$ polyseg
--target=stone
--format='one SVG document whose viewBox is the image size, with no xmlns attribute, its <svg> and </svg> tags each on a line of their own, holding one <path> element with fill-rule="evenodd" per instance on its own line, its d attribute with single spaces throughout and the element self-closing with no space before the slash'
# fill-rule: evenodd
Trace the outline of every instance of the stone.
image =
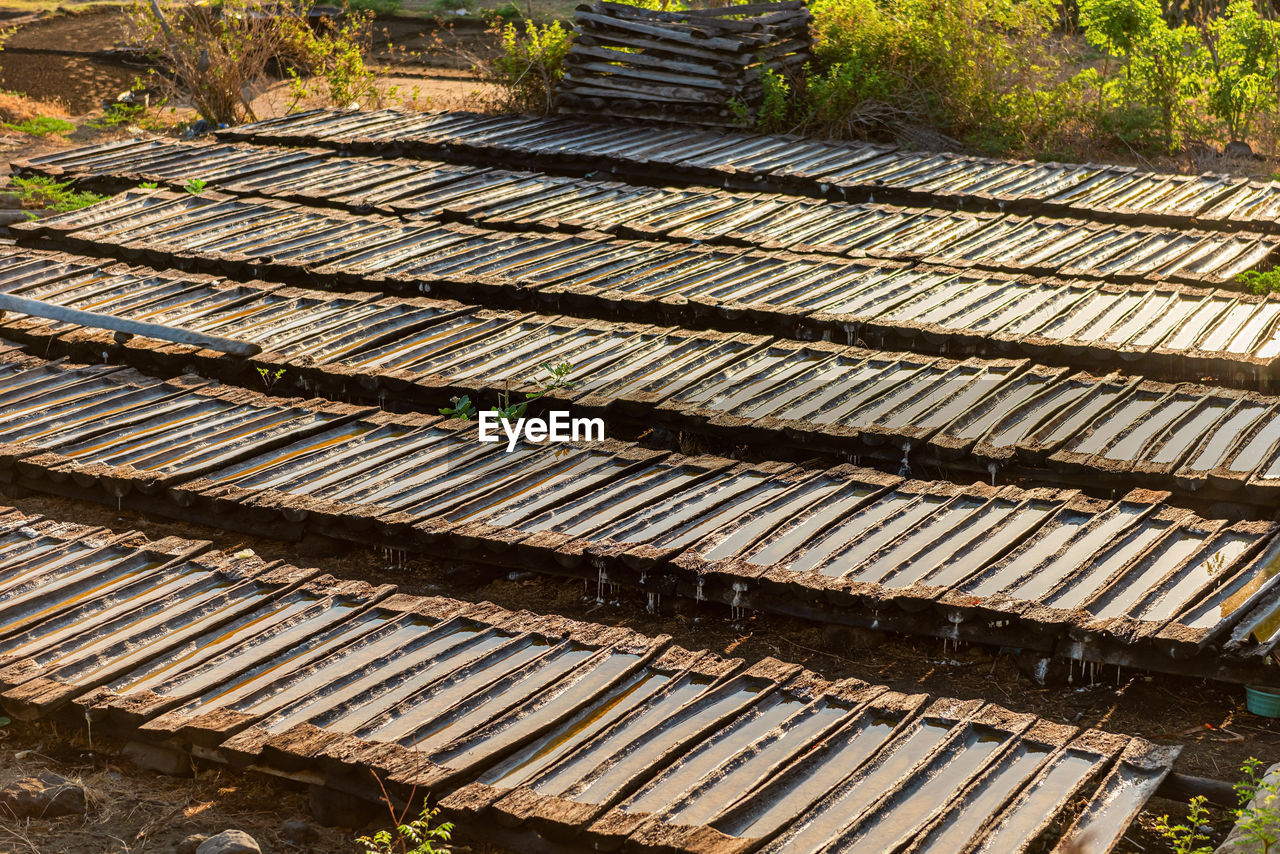
<svg viewBox="0 0 1280 854">
<path fill-rule="evenodd" d="M 194 769 L 190 757 L 182 751 L 143 742 L 129 741 L 123 751 L 124 757 L 139 767 L 169 776 L 190 777 L 194 775 Z"/>
<path fill-rule="evenodd" d="M 280 835 L 286 841 L 295 845 L 303 845 L 317 840 L 319 836 L 317 829 L 309 822 L 299 819 L 284 821 L 280 829 Z"/>
<path fill-rule="evenodd" d="M 1233 140 L 1225 145 L 1223 151 L 1224 155 L 1232 157 L 1241 157 L 1250 158 L 1254 157 L 1254 153 L 1250 145 L 1246 142 L 1237 140 Z"/>
<path fill-rule="evenodd" d="M 196 833 L 188 836 L 179 843 L 176 849 L 176 854 L 196 854 L 200 846 L 208 839 L 208 835 Z"/>
<path fill-rule="evenodd" d="M 0 790 L 0 815 L 10 815 L 15 819 L 36 818 L 49 818 L 71 815 L 83 815 L 87 809 L 83 786 L 46 770 L 35 776 L 21 779 Z"/>
<path fill-rule="evenodd" d="M 230 829 L 208 838 L 196 848 L 196 854 L 261 854 L 260 846 L 252 836 L 240 830 Z"/>
</svg>

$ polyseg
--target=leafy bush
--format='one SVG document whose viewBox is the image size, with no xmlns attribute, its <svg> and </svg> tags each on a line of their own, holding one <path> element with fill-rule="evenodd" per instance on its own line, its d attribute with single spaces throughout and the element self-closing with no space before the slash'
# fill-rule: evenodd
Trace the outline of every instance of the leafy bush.
<svg viewBox="0 0 1280 854">
<path fill-rule="evenodd" d="M 1099 88 L 1102 125 L 1127 139 L 1172 152 L 1180 147 L 1183 132 L 1194 123 L 1194 99 L 1201 91 L 1202 48 L 1199 31 L 1189 25 L 1167 26 L 1159 0 L 1080 0 L 1079 15 L 1088 42 L 1108 58 L 1119 61 L 1119 73 L 1089 77 Z"/>
<path fill-rule="evenodd" d="M 271 80 L 271 71 L 280 65 L 289 70 L 296 98 L 311 94 L 303 80 L 313 77 L 324 82 L 330 102 L 343 106 L 373 96 L 373 74 L 365 65 L 371 12 L 348 11 L 340 24 L 323 18 L 313 30 L 302 6 L 259 0 L 225 0 L 215 5 L 184 4 L 181 0 L 148 0 L 133 7 L 131 18 L 135 40 L 147 47 L 172 74 L 151 74 L 157 85 L 172 90 L 169 94 L 185 96 L 203 119 L 218 126 L 256 119 L 251 103 L 253 93 L 263 91 Z"/>
<path fill-rule="evenodd" d="M 794 124 L 816 134 L 844 137 L 869 135 L 882 128 L 916 124 L 931 126 L 983 148 L 999 150 L 1049 142 L 1073 111 L 1073 86 L 1060 84 L 1063 56 L 1054 33 L 1057 12 L 1053 0 L 910 0 L 884 5 L 873 0 L 814 0 L 814 61 L 803 87 L 799 87 L 793 115 Z"/>
<path fill-rule="evenodd" d="M 552 98 L 554 87 L 564 74 L 564 59 L 571 45 L 571 34 L 557 21 L 541 26 L 528 19 L 521 23 L 509 22 L 500 28 L 500 54 L 489 63 L 487 77 L 502 91 L 501 107 L 522 112 L 548 113 L 552 111 Z"/>
<path fill-rule="evenodd" d="M 106 196 L 86 191 L 79 191 L 72 188 L 73 181 L 58 182 L 48 177 L 39 176 L 30 178 L 12 177 L 8 189 L 18 192 L 21 207 L 27 209 L 47 209 L 59 212 L 65 212 L 80 209 L 104 200 Z"/>
<path fill-rule="evenodd" d="M 1232 0 L 1224 15 L 1210 20 L 1202 31 L 1205 47 L 1204 55 L 1208 110 L 1221 124 L 1230 140 L 1242 140 L 1247 136 L 1259 113 L 1265 108 L 1275 109 L 1268 101 L 1274 98 L 1280 78 L 1280 23 L 1262 18 L 1252 0 Z"/>
<path fill-rule="evenodd" d="M 353 10 L 370 12 L 377 15 L 386 15 L 398 13 L 403 7 L 403 0 L 348 0 L 348 7 Z"/>
<path fill-rule="evenodd" d="M 379 101 L 375 72 L 365 63 L 370 51 L 370 39 L 374 12 L 349 10 L 340 23 L 324 17 L 315 28 L 293 19 L 287 23 L 289 49 L 286 55 L 297 65 L 290 69 L 291 89 L 295 102 L 314 93 L 309 81 L 323 82 L 328 103 L 343 107 L 375 104 Z"/>
<path fill-rule="evenodd" d="M 1239 274 L 1235 277 L 1237 282 L 1245 287 L 1248 292 L 1258 295 L 1264 295 L 1270 293 L 1280 293 L 1280 270 L 1271 270 L 1267 271 L 1246 271 Z"/>
</svg>

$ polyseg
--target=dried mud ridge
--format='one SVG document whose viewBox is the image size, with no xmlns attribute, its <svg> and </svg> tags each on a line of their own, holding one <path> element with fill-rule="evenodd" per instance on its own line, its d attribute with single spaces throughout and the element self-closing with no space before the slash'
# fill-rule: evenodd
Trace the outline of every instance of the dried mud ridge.
<svg viewBox="0 0 1280 854">
<path fill-rule="evenodd" d="M 209 551 L 208 543 L 83 526 L 0 508 L 0 704 L 23 720 L 63 720 L 170 751 L 278 775 L 370 799 L 379 797 L 371 769 L 398 795 L 429 793 L 473 835 L 523 851 L 817 851 L 853 845 L 878 850 L 1011 852 L 1087 838 L 1092 850 L 1109 851 L 1166 775 L 1178 751 L 1136 739 L 1058 724 L 982 702 L 903 694 L 852 679 L 833 682 L 778 659 L 745 663 L 626 630 L 443 598 L 423 598 L 273 562 Z"/>
</svg>

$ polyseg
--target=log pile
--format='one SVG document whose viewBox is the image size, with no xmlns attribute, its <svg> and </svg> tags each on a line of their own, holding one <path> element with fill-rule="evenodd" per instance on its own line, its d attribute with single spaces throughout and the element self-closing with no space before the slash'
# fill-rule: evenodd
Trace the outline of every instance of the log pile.
<svg viewBox="0 0 1280 854">
<path fill-rule="evenodd" d="M 558 112 L 625 117 L 727 127 L 754 119 L 763 97 L 762 73 L 770 69 L 792 80 L 810 57 L 809 12 L 802 0 L 789 0 L 674 12 L 649 10 L 603 0 L 578 6 L 575 15 L 575 38 L 565 63 L 565 74 L 555 90 Z"/>
</svg>

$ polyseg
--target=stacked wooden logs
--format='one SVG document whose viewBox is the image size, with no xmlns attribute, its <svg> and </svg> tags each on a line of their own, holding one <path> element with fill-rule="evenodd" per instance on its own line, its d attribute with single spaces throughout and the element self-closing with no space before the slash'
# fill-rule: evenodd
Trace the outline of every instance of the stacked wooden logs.
<svg viewBox="0 0 1280 854">
<path fill-rule="evenodd" d="M 674 12 L 649 10 L 602 0 L 576 7 L 574 42 L 566 59 L 565 74 L 555 90 L 558 112 L 638 118 L 728 127 L 753 120 L 763 98 L 766 69 L 793 80 L 810 57 L 809 12 L 802 0 L 788 0 Z"/>
</svg>

